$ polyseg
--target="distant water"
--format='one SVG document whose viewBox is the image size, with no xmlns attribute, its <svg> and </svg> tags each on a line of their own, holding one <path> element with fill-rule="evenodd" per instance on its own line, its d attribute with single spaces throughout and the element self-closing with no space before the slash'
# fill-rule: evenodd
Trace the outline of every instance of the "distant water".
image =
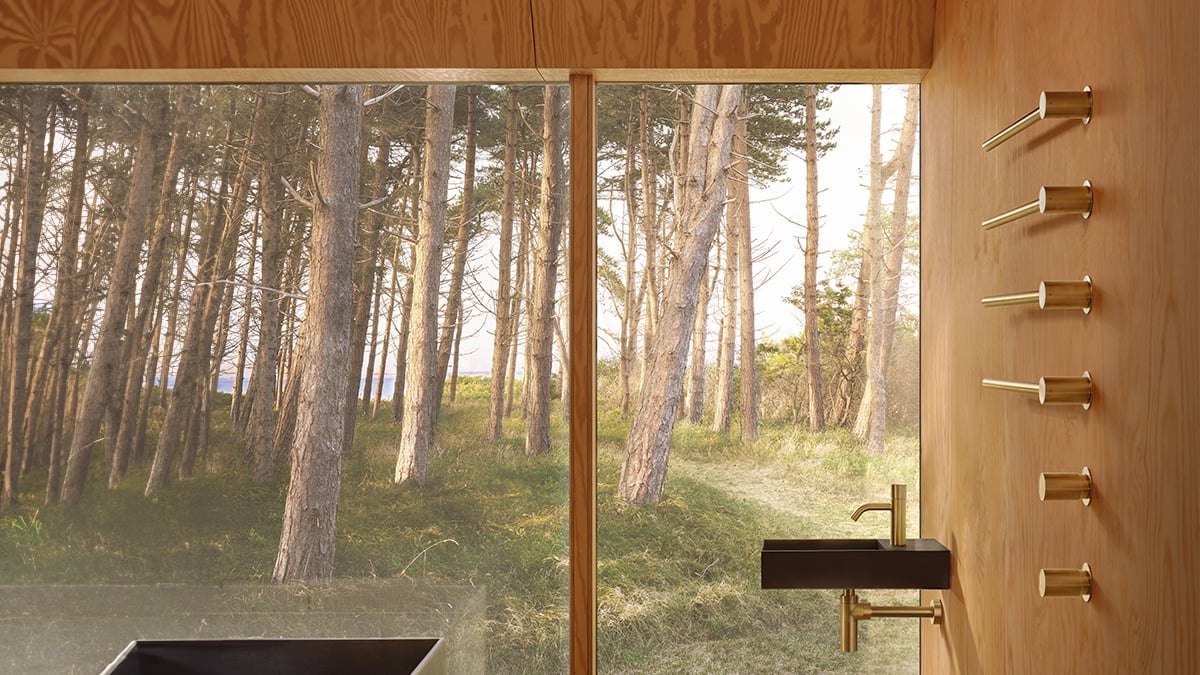
<svg viewBox="0 0 1200 675">
<path fill-rule="evenodd" d="M 235 379 L 234 375 L 221 375 L 218 379 L 217 391 L 223 393 L 232 393 Z M 382 399 L 389 400 L 393 397 L 395 383 L 394 379 L 394 375 L 386 375 L 383 384 Z M 486 376 L 490 373 L 480 372 L 471 372 L 467 373 L 460 373 L 460 376 Z M 242 391 L 246 391 L 251 380 L 247 376 L 243 381 Z M 360 395 L 365 384 L 365 379 L 360 379 L 359 389 Z M 173 376 L 168 379 L 168 386 L 174 388 L 174 378 Z M 374 397 L 374 391 L 371 396 Z"/>
</svg>

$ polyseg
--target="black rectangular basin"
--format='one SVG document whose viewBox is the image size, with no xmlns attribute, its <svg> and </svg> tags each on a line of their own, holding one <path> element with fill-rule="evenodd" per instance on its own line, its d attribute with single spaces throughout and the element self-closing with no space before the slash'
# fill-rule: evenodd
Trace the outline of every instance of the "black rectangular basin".
<svg viewBox="0 0 1200 675">
<path fill-rule="evenodd" d="M 765 539 L 761 552 L 761 588 L 766 589 L 948 589 L 950 585 L 950 553 L 941 543 L 932 539 L 909 539 L 904 547 L 893 546 L 888 539 Z"/>
</svg>

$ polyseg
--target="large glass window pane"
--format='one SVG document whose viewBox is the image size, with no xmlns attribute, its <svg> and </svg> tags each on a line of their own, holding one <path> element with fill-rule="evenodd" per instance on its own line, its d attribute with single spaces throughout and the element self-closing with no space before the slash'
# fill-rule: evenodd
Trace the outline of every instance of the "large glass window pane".
<svg viewBox="0 0 1200 675">
<path fill-rule="evenodd" d="M 11 86 L 0 88 L 0 306 L 4 500 L 0 527 L 0 672 L 97 673 L 131 640 L 248 637 L 444 637 L 451 672 L 558 672 L 567 668 L 566 431 L 562 401 L 565 353 L 566 86 L 295 85 Z"/>
<path fill-rule="evenodd" d="M 857 654 L 839 654 L 837 591 L 761 590 L 758 552 L 765 538 L 888 538 L 888 515 L 872 513 L 853 523 L 849 517 L 859 504 L 888 500 L 890 483 L 907 483 L 909 536 L 919 533 L 917 119 L 917 86 L 695 85 L 601 85 L 598 96 L 600 241 L 599 484 L 599 661 L 603 672 L 912 672 L 918 670 L 918 623 L 913 619 L 863 622 Z M 916 604 L 916 592 L 863 591 L 864 598 L 877 604 Z"/>
</svg>

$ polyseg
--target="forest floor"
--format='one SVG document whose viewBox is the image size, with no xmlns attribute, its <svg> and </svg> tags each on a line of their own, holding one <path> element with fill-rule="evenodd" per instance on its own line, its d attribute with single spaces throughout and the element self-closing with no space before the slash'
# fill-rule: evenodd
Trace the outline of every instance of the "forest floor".
<svg viewBox="0 0 1200 675">
<path fill-rule="evenodd" d="M 791 427 L 764 427 L 759 441 L 747 443 L 682 424 L 676 432 L 664 499 L 652 508 L 630 508 L 614 497 L 626 422 L 602 411 L 599 424 L 598 582 L 600 670 L 606 673 L 739 672 L 918 672 L 918 627 L 915 621 L 874 621 L 861 625 L 859 653 L 839 654 L 836 591 L 761 591 L 758 552 L 763 538 L 886 536 L 886 514 L 851 522 L 848 514 L 861 503 L 886 499 L 890 482 L 908 483 L 911 503 L 918 503 L 918 442 L 914 435 L 895 435 L 882 456 L 865 456 L 847 431 L 813 434 Z M 482 442 L 487 403 L 471 401 L 445 408 L 439 422 L 438 453 L 424 488 L 391 483 L 397 429 L 390 421 L 359 419 L 354 450 L 346 458 L 339 515 L 336 574 L 345 580 L 406 580 L 479 590 L 486 595 L 486 671 L 500 673 L 566 672 L 566 427 L 556 418 L 554 453 L 547 457 L 525 458 L 520 420 L 507 422 L 502 442 Z M 149 502 L 142 495 L 146 469 L 134 469 L 119 489 L 107 490 L 99 467 L 79 505 L 40 506 L 44 471 L 30 473 L 20 508 L 0 515 L 0 585 L 46 584 L 266 584 L 272 572 L 287 476 L 263 487 L 246 479 L 225 409 L 218 407 L 204 475 L 177 483 Z M 867 598 L 876 603 L 915 603 L 916 593 L 876 591 Z M 917 509 L 909 509 L 909 532 L 917 532 Z"/>
</svg>

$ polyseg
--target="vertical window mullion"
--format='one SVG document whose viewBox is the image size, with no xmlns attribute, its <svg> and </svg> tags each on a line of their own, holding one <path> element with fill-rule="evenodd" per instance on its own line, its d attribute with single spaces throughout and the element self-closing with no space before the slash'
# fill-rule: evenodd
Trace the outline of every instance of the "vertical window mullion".
<svg viewBox="0 0 1200 675">
<path fill-rule="evenodd" d="M 570 100 L 569 164 L 570 168 L 570 222 L 568 244 L 569 376 L 569 594 L 570 672 L 574 675 L 596 673 L 596 370 L 597 352 L 596 291 L 597 255 L 595 186 L 596 182 L 595 77 L 589 73 L 572 73 L 569 78 Z"/>
</svg>

